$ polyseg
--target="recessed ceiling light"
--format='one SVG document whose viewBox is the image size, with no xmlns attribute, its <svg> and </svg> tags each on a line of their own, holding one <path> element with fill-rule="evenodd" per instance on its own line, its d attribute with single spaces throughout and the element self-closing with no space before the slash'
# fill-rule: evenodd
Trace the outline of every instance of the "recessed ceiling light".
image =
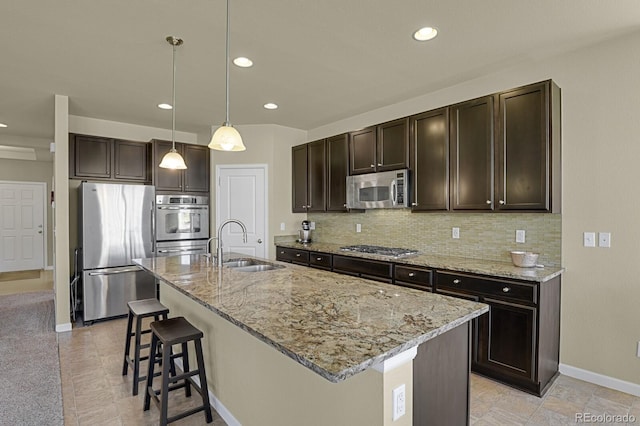
<svg viewBox="0 0 640 426">
<path fill-rule="evenodd" d="M 160 103 L 162 104 L 158 104 L 158 107 L 165 110 L 171 110 L 173 108 L 172 105 L 165 103 Z"/>
<path fill-rule="evenodd" d="M 243 67 L 250 67 L 254 64 L 253 63 L 249 58 L 243 57 L 238 57 L 234 59 L 233 62 L 236 66 Z"/>
<path fill-rule="evenodd" d="M 430 40 L 436 37 L 438 33 L 437 29 L 436 28 L 428 27 L 423 27 L 418 30 L 413 34 L 413 38 L 418 41 L 425 41 Z"/>
<path fill-rule="evenodd" d="M 264 106 L 265 109 L 273 110 L 278 108 L 278 105 L 274 103 L 268 103 L 264 104 Z"/>
<path fill-rule="evenodd" d="M 4 128 L 9 127 L 5 124 L 3 123 L 0 123 L 0 128 Z"/>
</svg>

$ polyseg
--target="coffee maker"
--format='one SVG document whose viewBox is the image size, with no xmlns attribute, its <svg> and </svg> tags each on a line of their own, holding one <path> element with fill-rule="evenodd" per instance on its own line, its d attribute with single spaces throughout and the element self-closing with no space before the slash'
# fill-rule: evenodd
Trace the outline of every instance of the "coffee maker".
<svg viewBox="0 0 640 426">
<path fill-rule="evenodd" d="M 299 242 L 304 244 L 309 243 L 311 243 L 311 228 L 310 223 L 308 220 L 304 220 L 303 222 L 302 220 L 302 228 L 299 232 Z"/>
</svg>

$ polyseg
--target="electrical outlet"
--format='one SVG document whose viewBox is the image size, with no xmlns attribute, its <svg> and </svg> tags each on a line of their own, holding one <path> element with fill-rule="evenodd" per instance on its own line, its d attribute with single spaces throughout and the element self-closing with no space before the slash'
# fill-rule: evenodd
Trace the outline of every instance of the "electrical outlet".
<svg viewBox="0 0 640 426">
<path fill-rule="evenodd" d="M 525 243 L 525 230 L 516 230 L 516 243 Z"/>
<path fill-rule="evenodd" d="M 607 232 L 600 232 L 598 235 L 599 239 L 598 241 L 598 245 L 599 247 L 610 248 L 611 246 L 611 233 Z"/>
<path fill-rule="evenodd" d="M 361 232 L 361 224 L 356 224 L 356 232 L 359 233 Z"/>
<path fill-rule="evenodd" d="M 638 341 L 637 344 L 637 352 L 636 354 L 639 359 L 640 357 L 640 341 Z"/>
<path fill-rule="evenodd" d="M 595 241 L 595 232 L 584 232 L 583 237 L 583 243 L 584 247 L 594 247 L 596 246 Z"/>
<path fill-rule="evenodd" d="M 453 227 L 452 230 L 452 238 L 455 239 L 459 239 L 460 237 L 460 229 L 457 227 Z"/>
<path fill-rule="evenodd" d="M 392 402 L 393 422 L 406 414 L 406 391 L 405 384 L 403 384 L 392 390 Z"/>
<path fill-rule="evenodd" d="M 310 223 L 310 230 L 314 230 L 316 229 L 315 224 L 315 222 L 313 221 L 311 222 Z"/>
<path fill-rule="evenodd" d="M 285 222 L 282 222 L 280 225 L 280 230 L 283 231 L 285 230 Z"/>
</svg>

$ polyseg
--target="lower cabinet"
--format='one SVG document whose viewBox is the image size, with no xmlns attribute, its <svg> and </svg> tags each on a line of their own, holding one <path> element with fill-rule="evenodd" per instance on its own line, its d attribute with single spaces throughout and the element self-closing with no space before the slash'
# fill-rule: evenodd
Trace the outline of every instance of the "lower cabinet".
<svg viewBox="0 0 640 426">
<path fill-rule="evenodd" d="M 307 266 L 309 265 L 309 251 L 307 250 L 295 249 L 283 247 L 278 246 L 276 252 L 276 260 L 299 264 Z"/>
<path fill-rule="evenodd" d="M 333 271 L 355 276 L 389 283 L 393 283 L 393 264 L 389 262 L 379 261 L 339 255 L 333 255 Z"/>
<path fill-rule="evenodd" d="M 559 355 L 560 303 L 560 276 L 544 283 L 512 281 L 464 274 L 459 274 L 436 271 L 435 291 L 441 294 L 483 302 L 490 306 L 489 312 L 475 320 L 472 341 L 472 370 L 528 392 L 542 396 L 558 373 Z"/>
</svg>

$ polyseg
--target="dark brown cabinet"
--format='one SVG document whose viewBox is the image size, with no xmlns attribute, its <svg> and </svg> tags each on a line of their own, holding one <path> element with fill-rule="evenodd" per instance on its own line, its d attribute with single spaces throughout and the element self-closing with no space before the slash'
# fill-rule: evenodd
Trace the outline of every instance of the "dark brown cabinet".
<svg viewBox="0 0 640 426">
<path fill-rule="evenodd" d="M 346 178 L 348 174 L 349 164 L 349 151 L 348 134 L 343 134 L 326 139 L 327 164 L 326 211 L 347 211 L 346 202 Z"/>
<path fill-rule="evenodd" d="M 559 357 L 560 289 L 560 276 L 544 283 L 516 281 L 437 271 L 435 286 L 437 293 L 479 301 L 490 305 L 490 311 L 477 319 L 474 323 L 472 370 L 540 396 L 544 393 L 558 373 Z"/>
<path fill-rule="evenodd" d="M 305 250 L 296 249 L 283 247 L 278 246 L 276 252 L 276 260 L 299 264 L 307 266 L 309 265 L 309 251 Z"/>
<path fill-rule="evenodd" d="M 70 139 L 71 144 L 70 155 L 70 178 L 98 180 L 109 180 L 133 182 L 150 182 L 149 163 L 149 144 L 144 142 L 137 142 L 94 136 L 71 134 Z"/>
<path fill-rule="evenodd" d="M 496 183 L 495 190 L 497 202 L 496 209 L 503 210 L 560 211 L 560 152 L 559 148 L 560 130 L 560 90 L 551 80 L 499 93 L 496 144 Z"/>
<path fill-rule="evenodd" d="M 494 96 L 489 96 L 450 106 L 451 206 L 451 210 L 492 210 L 493 204 L 494 170 L 493 166 L 494 152 Z"/>
<path fill-rule="evenodd" d="M 326 182 L 327 178 L 326 155 L 326 144 L 324 139 L 298 146 L 292 147 L 292 212 L 303 212 L 326 211 Z"/>
<path fill-rule="evenodd" d="M 309 252 L 309 266 L 316 268 L 328 270 L 332 270 L 332 255 L 330 254 L 318 252 Z"/>
<path fill-rule="evenodd" d="M 432 291 L 432 276 L 433 274 L 431 270 L 424 268 L 409 266 L 403 266 L 396 264 L 394 270 L 394 284 L 426 291 Z"/>
<path fill-rule="evenodd" d="M 209 147 L 203 146 L 180 143 L 175 143 L 176 151 L 182 155 L 187 166 L 187 170 L 177 170 L 160 168 L 159 165 L 164 156 L 172 147 L 172 143 L 168 141 L 154 140 L 153 142 L 154 150 L 154 179 L 153 181 L 157 191 L 168 192 L 209 192 L 209 181 L 210 177 L 209 162 Z"/>
<path fill-rule="evenodd" d="M 449 210 L 449 130 L 448 107 L 435 110 L 411 117 L 410 122 L 411 134 L 412 172 L 413 194 L 412 211 L 418 211 Z"/>
<path fill-rule="evenodd" d="M 349 133 L 350 173 L 352 175 L 407 168 L 409 163 L 409 122 L 407 117 L 371 127 Z"/>
<path fill-rule="evenodd" d="M 389 262 L 379 261 L 374 260 L 357 258 L 348 256 L 333 255 L 333 271 L 346 274 L 388 283 L 392 283 L 393 279 L 393 264 Z"/>
</svg>

